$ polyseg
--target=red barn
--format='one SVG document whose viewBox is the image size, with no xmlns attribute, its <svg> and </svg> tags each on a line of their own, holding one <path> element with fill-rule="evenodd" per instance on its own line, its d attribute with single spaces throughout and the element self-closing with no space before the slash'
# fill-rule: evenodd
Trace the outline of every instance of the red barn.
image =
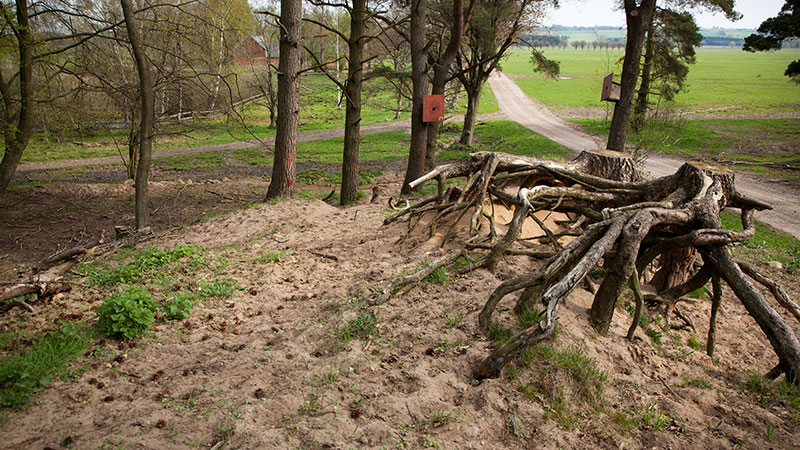
<svg viewBox="0 0 800 450">
<path fill-rule="evenodd" d="M 279 53 L 279 48 L 277 44 L 269 43 L 263 36 L 251 35 L 244 39 L 234 50 L 234 63 L 239 66 L 250 65 L 262 66 L 270 63 L 277 65 Z"/>
</svg>

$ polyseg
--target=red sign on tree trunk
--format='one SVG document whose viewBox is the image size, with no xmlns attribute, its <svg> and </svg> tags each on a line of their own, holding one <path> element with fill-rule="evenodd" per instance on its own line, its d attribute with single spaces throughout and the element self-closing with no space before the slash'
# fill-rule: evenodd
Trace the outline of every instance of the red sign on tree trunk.
<svg viewBox="0 0 800 450">
<path fill-rule="evenodd" d="M 438 94 L 440 95 L 426 95 L 423 99 L 423 122 L 441 122 L 444 118 L 444 95 Z"/>
</svg>

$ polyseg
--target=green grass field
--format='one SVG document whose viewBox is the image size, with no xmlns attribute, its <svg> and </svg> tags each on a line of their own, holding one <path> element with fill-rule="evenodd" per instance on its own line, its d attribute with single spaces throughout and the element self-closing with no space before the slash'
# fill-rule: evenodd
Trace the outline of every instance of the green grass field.
<svg viewBox="0 0 800 450">
<path fill-rule="evenodd" d="M 793 111 L 800 110 L 800 87 L 783 75 L 786 66 L 793 60 L 800 58 L 800 50 L 793 49 L 774 52 L 747 53 L 739 49 L 701 48 L 697 50 L 697 63 L 690 67 L 686 90 L 675 98 L 675 105 L 690 112 L 717 113 L 751 113 Z M 621 71 L 620 58 L 623 52 L 614 50 L 569 50 L 545 49 L 546 57 L 561 61 L 561 79 L 549 79 L 539 74 L 534 74 L 529 61 L 529 52 L 523 49 L 515 49 L 503 64 L 503 69 L 506 73 L 519 76 L 514 80 L 526 94 L 557 110 L 569 108 L 598 108 L 606 106 L 599 99 L 603 76 L 611 72 L 617 73 Z"/>
<path fill-rule="evenodd" d="M 480 150 L 502 151 L 515 154 L 550 159 L 565 159 L 573 154 L 570 150 L 512 121 L 504 120 L 497 120 L 477 124 L 475 132 L 475 147 Z M 410 134 L 402 130 L 372 134 L 363 136 L 359 158 L 361 162 L 391 162 L 408 158 Z M 337 167 L 342 163 L 343 137 L 298 143 L 297 161 Z M 217 167 L 225 163 L 218 152 L 160 158 L 158 163 L 161 168 L 172 170 L 192 170 L 205 167 Z M 250 165 L 272 165 L 272 155 L 257 148 L 235 150 L 233 154 L 236 159 Z M 446 124 L 441 134 L 442 143 L 447 147 L 460 135 L 461 123 Z M 436 158 L 440 161 L 452 160 L 461 158 L 466 155 L 466 150 L 445 148 Z"/>
<path fill-rule="evenodd" d="M 192 121 L 184 125 L 162 125 L 155 139 L 154 152 L 178 148 L 206 146 L 260 138 L 274 137 L 276 129 L 268 128 L 269 118 L 267 107 L 254 105 L 229 119 L 223 116 Z M 127 153 L 127 130 L 95 130 L 81 135 L 61 137 L 43 132 L 34 133 L 22 159 L 22 163 L 106 157 Z M 300 132 L 306 132 L 342 128 L 344 123 L 345 107 L 339 109 L 336 104 L 336 91 L 333 84 L 322 74 L 303 76 L 301 85 Z M 379 79 L 375 79 L 365 84 L 363 95 L 362 124 L 365 125 L 395 120 L 396 100 L 385 82 Z M 499 111 L 496 99 L 487 83 L 482 94 L 479 114 L 488 114 Z M 466 99 L 461 97 L 456 107 L 448 111 L 447 115 L 464 114 L 466 110 Z M 410 116 L 410 106 L 405 100 L 400 120 L 407 120 Z M 0 147 L 0 157 L 4 153 Z"/>
</svg>

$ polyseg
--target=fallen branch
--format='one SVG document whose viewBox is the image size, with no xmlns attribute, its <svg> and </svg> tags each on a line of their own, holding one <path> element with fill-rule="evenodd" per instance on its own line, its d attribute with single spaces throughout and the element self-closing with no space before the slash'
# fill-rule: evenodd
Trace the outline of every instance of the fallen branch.
<svg viewBox="0 0 800 450">
<path fill-rule="evenodd" d="M 378 305 L 384 303 L 400 290 L 409 286 L 420 282 L 438 268 L 451 262 L 460 257 L 465 255 L 466 251 L 462 249 L 447 254 L 435 260 L 420 270 L 413 274 L 405 276 L 396 277 L 388 283 L 375 295 L 366 302 L 370 305 Z"/>
<path fill-rule="evenodd" d="M 34 293 L 38 299 L 49 297 L 61 292 L 66 292 L 71 290 L 71 285 L 66 282 L 48 282 L 42 283 L 18 284 L 4 289 L 0 295 L 0 312 L 6 312 L 15 307 L 22 307 L 31 312 L 34 312 L 32 307 L 23 300 L 14 300 Z"/>
<path fill-rule="evenodd" d="M 34 274 L 50 268 L 65 260 L 73 259 L 86 253 L 90 250 L 102 244 L 104 241 L 105 230 L 101 230 L 100 238 L 94 241 L 75 247 L 59 252 L 46 258 L 35 265 L 32 269 Z"/>
</svg>

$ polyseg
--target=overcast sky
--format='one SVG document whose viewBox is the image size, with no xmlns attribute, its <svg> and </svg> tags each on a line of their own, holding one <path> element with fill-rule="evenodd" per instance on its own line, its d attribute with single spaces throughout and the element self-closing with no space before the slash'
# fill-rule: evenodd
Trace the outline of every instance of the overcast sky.
<svg viewBox="0 0 800 450">
<path fill-rule="evenodd" d="M 560 8 L 550 12 L 542 25 L 549 26 L 558 24 L 569 26 L 585 26 L 604 25 L 625 27 L 625 17 L 623 12 L 614 9 L 617 2 L 613 0 L 559 0 Z M 701 28 L 721 27 L 726 28 L 757 28 L 764 19 L 775 16 L 785 2 L 781 0 L 735 0 L 736 10 L 743 14 L 743 18 L 735 22 L 728 21 L 723 14 L 695 13 L 696 21 Z"/>
</svg>

